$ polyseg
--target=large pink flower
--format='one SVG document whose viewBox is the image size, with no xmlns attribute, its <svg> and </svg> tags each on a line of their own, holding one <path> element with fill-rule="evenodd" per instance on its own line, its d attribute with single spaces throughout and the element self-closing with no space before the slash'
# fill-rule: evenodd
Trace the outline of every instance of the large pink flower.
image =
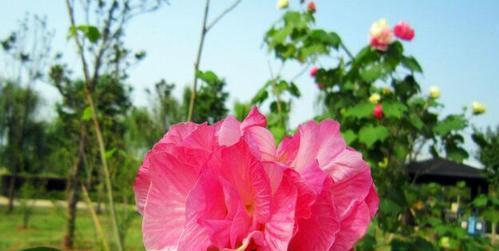
<svg viewBox="0 0 499 251">
<path fill-rule="evenodd" d="M 187 123 L 177 124 L 160 140 L 146 156 L 143 164 L 139 169 L 134 187 L 138 210 L 143 216 L 143 239 L 147 250 L 185 250 L 189 251 L 220 250 L 348 250 L 363 236 L 378 207 L 379 200 L 370 173 L 370 168 L 359 153 L 347 146 L 341 136 L 338 123 L 328 120 L 318 123 L 312 121 L 300 126 L 295 135 L 285 139 L 276 147 L 273 135 L 265 128 L 267 119 L 254 108 L 242 123 L 230 116 L 214 125 Z"/>
</svg>

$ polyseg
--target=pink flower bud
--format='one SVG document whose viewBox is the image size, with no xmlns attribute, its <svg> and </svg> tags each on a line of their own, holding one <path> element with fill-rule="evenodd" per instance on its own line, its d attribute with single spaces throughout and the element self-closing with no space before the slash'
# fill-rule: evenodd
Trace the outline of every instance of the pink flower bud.
<svg viewBox="0 0 499 251">
<path fill-rule="evenodd" d="M 414 38 L 415 34 L 415 32 L 413 28 L 407 23 L 403 22 L 399 22 L 393 29 L 395 36 L 403 40 L 410 41 Z"/>
<path fill-rule="evenodd" d="M 373 115 L 376 119 L 381 120 L 384 116 L 384 114 L 383 109 L 381 104 L 377 104 L 373 110 Z"/>
<path fill-rule="evenodd" d="M 310 76 L 315 77 L 319 69 L 318 67 L 314 66 L 310 69 Z"/>
</svg>

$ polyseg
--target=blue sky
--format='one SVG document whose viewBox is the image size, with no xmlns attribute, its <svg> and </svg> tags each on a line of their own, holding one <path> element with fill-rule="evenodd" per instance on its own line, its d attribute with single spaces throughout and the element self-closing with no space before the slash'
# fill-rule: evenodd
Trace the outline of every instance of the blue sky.
<svg viewBox="0 0 499 251">
<path fill-rule="evenodd" d="M 442 101 L 446 106 L 442 113 L 457 112 L 476 99 L 485 104 L 488 110 L 485 115 L 473 118 L 472 122 L 480 127 L 499 125 L 499 1 L 438 1 L 430 0 L 408 1 L 361 1 L 317 0 L 317 26 L 338 32 L 352 52 L 356 52 L 366 44 L 369 25 L 383 16 L 392 25 L 401 20 L 409 22 L 416 30 L 416 36 L 412 43 L 406 43 L 406 51 L 418 58 L 424 69 L 424 75 L 420 78 L 425 93 L 431 85 L 440 86 L 442 93 Z M 126 45 L 135 50 L 146 50 L 147 58 L 131 70 L 129 82 L 135 89 L 133 98 L 137 105 L 148 105 L 143 90 L 162 78 L 177 84 L 177 93 L 179 97 L 183 86 L 192 82 L 192 68 L 197 47 L 204 0 L 171 0 L 169 5 L 157 12 L 133 19 L 127 31 Z M 241 4 L 212 30 L 207 37 L 201 69 L 212 70 L 226 79 L 231 96 L 230 107 L 235 99 L 245 101 L 251 98 L 257 90 L 270 76 L 267 63 L 272 58 L 262 46 L 263 34 L 276 19 L 283 13 L 275 8 L 275 0 L 243 0 Z M 56 30 L 53 47 L 64 53 L 66 61 L 78 71 L 79 63 L 74 54 L 74 46 L 66 40 L 68 21 L 63 0 L 40 1 L 36 0 L 17 0 L 2 4 L 0 11 L 0 38 L 6 37 L 26 12 L 47 16 L 49 26 Z M 306 75 L 297 80 L 304 97 L 295 103 L 291 123 L 296 125 L 310 118 L 318 112 L 314 104 L 318 92 L 313 82 Z M 58 98 L 57 92 L 50 85 L 40 84 L 38 86 L 50 104 Z M 228 0 L 212 0 L 212 18 L 232 2 Z M 282 76 L 290 78 L 301 69 L 298 65 L 287 65 Z M 291 8 L 299 8 L 299 0 L 291 0 Z M 273 60 L 272 66 L 276 69 L 280 66 Z"/>
</svg>

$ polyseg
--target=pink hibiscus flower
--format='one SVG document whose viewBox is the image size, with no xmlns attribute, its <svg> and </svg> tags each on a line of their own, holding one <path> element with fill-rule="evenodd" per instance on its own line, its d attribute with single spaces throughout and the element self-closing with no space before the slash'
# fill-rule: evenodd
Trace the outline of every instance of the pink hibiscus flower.
<svg viewBox="0 0 499 251">
<path fill-rule="evenodd" d="M 404 22 L 400 22 L 394 27 L 393 31 L 396 37 L 401 38 L 399 39 L 410 41 L 414 38 L 415 34 L 415 32 L 414 30 L 408 23 Z"/>
<path fill-rule="evenodd" d="M 276 147 L 273 135 L 265 128 L 267 119 L 254 108 L 242 123 L 230 116 L 214 125 L 187 123 L 175 124 L 146 156 L 138 172 L 134 187 L 138 211 L 143 215 L 143 237 L 146 250 L 312 250 L 348 250 L 364 235 L 370 222 L 377 210 L 379 202 L 371 176 L 369 167 L 360 154 L 347 146 L 341 136 L 338 123 L 329 119 L 319 123 L 312 121 L 300 126 L 295 135 L 285 139 Z"/>
</svg>

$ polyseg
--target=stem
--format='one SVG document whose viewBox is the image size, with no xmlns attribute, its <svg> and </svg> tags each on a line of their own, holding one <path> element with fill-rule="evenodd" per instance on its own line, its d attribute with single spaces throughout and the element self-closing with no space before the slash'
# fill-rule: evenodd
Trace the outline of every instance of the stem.
<svg viewBox="0 0 499 251">
<path fill-rule="evenodd" d="M 198 80 L 197 73 L 199 71 L 199 67 L 203 50 L 205 38 L 208 32 L 224 17 L 230 12 L 236 8 L 243 0 L 237 0 L 235 1 L 211 22 L 207 25 L 208 16 L 209 12 L 210 0 L 206 0 L 206 4 L 203 19 L 200 41 L 197 54 L 196 59 L 194 66 L 194 77 L 191 95 L 189 103 L 189 108 L 188 112 L 187 121 L 191 121 L 192 118 L 197 91 L 197 84 Z"/>
<path fill-rule="evenodd" d="M 115 209 L 113 197 L 112 186 L 109 170 L 105 154 L 106 151 L 101 129 L 99 123 L 97 116 L 96 108 L 92 97 L 90 92 L 89 87 L 93 82 L 97 83 L 98 79 L 92 80 L 89 76 L 88 67 L 81 41 L 79 40 L 77 36 L 73 36 L 78 49 L 78 52 L 82 61 L 83 68 L 85 80 L 85 85 L 84 89 L 85 93 L 85 97 L 90 108 L 92 112 L 92 119 L 98 143 L 99 150 L 100 156 L 102 163 L 105 185 L 107 191 L 107 195 L 109 202 L 110 211 L 114 237 L 116 241 L 118 251 L 122 251 L 123 250 L 119 232 Z M 70 20 L 71 26 L 75 27 L 74 11 L 72 6 L 70 0 L 66 0 L 67 9 Z"/>
<path fill-rule="evenodd" d="M 208 31 L 207 26 L 207 21 L 209 12 L 210 0 L 206 0 L 206 2 L 204 14 L 202 27 L 200 41 L 197 54 L 196 59 L 194 66 L 194 76 L 193 83 L 190 100 L 189 104 L 189 108 L 188 112 L 187 121 L 191 121 L 193 112 L 195 99 L 197 90 L 197 85 L 198 79 L 197 72 L 199 71 L 199 67 L 203 49 L 204 45 L 205 38 Z"/>
<path fill-rule="evenodd" d="M 98 217 L 93 207 L 93 204 L 84 185 L 82 183 L 81 187 L 83 194 L 84 199 L 88 208 L 95 225 L 97 233 L 101 239 L 102 245 L 104 250 L 106 251 L 110 251 L 109 245 L 106 241 L 105 235 L 102 229 L 102 226 Z"/>
<path fill-rule="evenodd" d="M 240 4 L 242 0 L 237 0 L 234 2 L 218 16 L 205 28 L 208 30 L 209 30 L 217 23 L 226 15 L 234 9 Z"/>
<path fill-rule="evenodd" d="M 340 46 L 346 53 L 348 55 L 350 59 L 354 61 L 354 57 L 352 53 L 350 51 L 345 45 L 343 42 L 340 42 Z"/>
</svg>

